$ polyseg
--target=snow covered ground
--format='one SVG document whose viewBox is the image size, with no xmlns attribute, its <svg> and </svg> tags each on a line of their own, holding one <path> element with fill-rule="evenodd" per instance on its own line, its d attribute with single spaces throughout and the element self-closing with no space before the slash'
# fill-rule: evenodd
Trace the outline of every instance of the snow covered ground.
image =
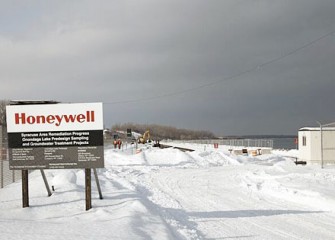
<svg viewBox="0 0 335 240">
<path fill-rule="evenodd" d="M 297 151 L 274 151 L 270 154 L 257 156 L 237 156 L 229 153 L 226 147 L 215 149 L 211 146 L 197 145 L 184 145 L 197 151 L 191 152 L 182 152 L 176 149 L 159 149 L 141 145 L 142 150 L 139 154 L 132 148 L 117 150 L 105 147 L 105 168 L 98 171 L 104 199 L 100 201 L 93 178 L 93 209 L 85 212 L 84 170 L 45 170 L 50 185 L 55 187 L 52 197 L 48 197 L 39 170 L 30 174 L 30 207 L 23 210 L 21 200 L 21 183 L 14 183 L 0 190 L 0 239 L 26 239 L 30 240 L 59 239 L 195 239 L 335 239 L 335 168 L 329 167 L 322 169 L 318 166 L 296 166 L 291 157 L 297 155 Z"/>
</svg>

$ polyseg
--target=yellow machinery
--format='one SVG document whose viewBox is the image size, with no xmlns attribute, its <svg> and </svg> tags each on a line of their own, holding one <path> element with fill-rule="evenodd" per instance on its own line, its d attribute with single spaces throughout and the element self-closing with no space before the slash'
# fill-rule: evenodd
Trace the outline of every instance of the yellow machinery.
<svg viewBox="0 0 335 240">
<path fill-rule="evenodd" d="M 148 129 L 140 138 L 139 136 L 138 142 L 143 144 L 147 142 L 151 142 L 150 136 L 150 132 Z"/>
</svg>

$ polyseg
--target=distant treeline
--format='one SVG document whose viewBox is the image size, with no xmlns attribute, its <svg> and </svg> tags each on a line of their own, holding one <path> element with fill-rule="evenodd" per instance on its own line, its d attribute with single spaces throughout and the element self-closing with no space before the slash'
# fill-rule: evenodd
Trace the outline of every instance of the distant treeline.
<svg viewBox="0 0 335 240">
<path fill-rule="evenodd" d="M 125 130 L 130 129 L 134 132 L 140 133 L 142 134 L 149 129 L 151 137 L 154 140 L 169 139 L 177 140 L 181 140 L 200 139 L 215 138 L 215 136 L 212 132 L 208 131 L 203 131 L 182 129 L 174 128 L 176 127 L 165 126 L 154 124 L 142 124 L 131 123 L 127 123 L 123 124 L 116 124 L 112 126 L 112 130 L 115 131 L 127 131 Z"/>
</svg>

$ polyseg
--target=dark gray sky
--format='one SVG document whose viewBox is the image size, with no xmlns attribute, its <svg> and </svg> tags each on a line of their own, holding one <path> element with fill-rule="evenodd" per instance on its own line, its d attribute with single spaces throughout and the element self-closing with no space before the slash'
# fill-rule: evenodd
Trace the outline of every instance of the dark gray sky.
<svg viewBox="0 0 335 240">
<path fill-rule="evenodd" d="M 115 123 L 135 122 L 140 123 L 154 123 L 192 129 L 209 130 L 219 135 L 274 134 L 296 134 L 299 127 L 316 125 L 315 121 L 335 122 L 335 34 L 328 34 L 335 31 L 335 0 L 191 0 L 141 0 L 97 1 L 79 0 L 39 1 L 25 0 L 0 1 L 0 99 L 13 99 L 56 100 L 64 102 L 104 102 L 104 115 L 106 128 Z M 289 54 L 298 49 L 294 54 Z"/>
</svg>

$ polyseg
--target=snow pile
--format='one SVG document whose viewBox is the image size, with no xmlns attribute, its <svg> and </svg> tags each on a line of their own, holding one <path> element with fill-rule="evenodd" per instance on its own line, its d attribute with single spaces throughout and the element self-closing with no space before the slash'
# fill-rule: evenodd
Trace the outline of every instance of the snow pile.
<svg viewBox="0 0 335 240">
<path fill-rule="evenodd" d="M 270 154 L 257 156 L 236 155 L 223 148 L 215 149 L 209 146 L 188 144 L 183 147 L 195 149 L 195 152 L 184 152 L 171 148 L 163 149 L 153 148 L 148 145 L 139 145 L 139 150 L 130 145 L 121 150 L 105 148 L 105 169 L 97 169 L 104 199 L 100 201 L 93 176 L 92 185 L 93 209 L 85 212 L 84 170 L 45 170 L 50 185 L 54 186 L 55 191 L 51 197 L 47 197 L 47 193 L 39 171 L 31 172 L 30 177 L 30 208 L 21 209 L 21 183 L 14 183 L 0 190 L 0 239 L 115 239 L 221 239 L 228 238 L 241 239 L 245 238 L 258 239 L 333 239 L 335 232 L 333 221 L 335 214 L 335 168 L 322 169 L 318 166 L 296 166 L 292 158 L 297 154 L 297 150 L 285 151 L 274 151 Z"/>
<path fill-rule="evenodd" d="M 75 171 L 72 170 L 66 171 L 60 173 L 53 177 L 52 182 L 53 185 L 60 186 L 67 186 L 78 183 L 77 182 L 77 176 Z"/>
</svg>

